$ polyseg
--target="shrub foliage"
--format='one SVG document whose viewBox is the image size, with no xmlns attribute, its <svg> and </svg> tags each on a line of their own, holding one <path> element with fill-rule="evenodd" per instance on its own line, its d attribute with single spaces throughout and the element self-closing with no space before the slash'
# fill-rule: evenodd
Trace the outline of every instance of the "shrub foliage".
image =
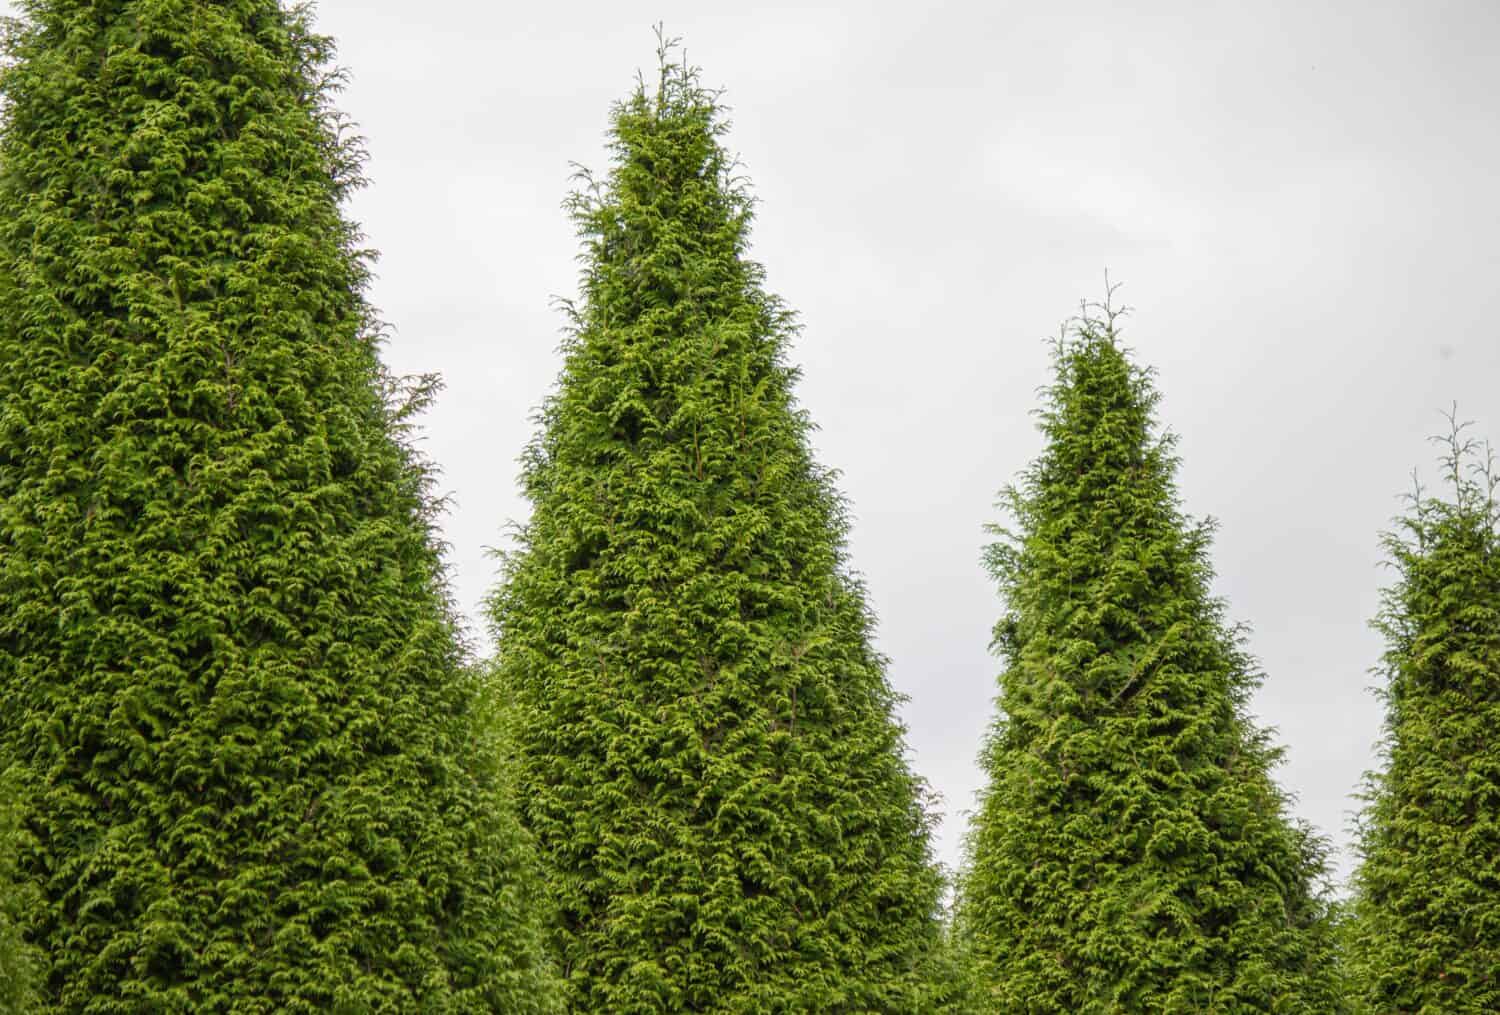
<svg viewBox="0 0 1500 1015">
<path fill-rule="evenodd" d="M 21 1015 L 34 1009 L 35 1001 L 36 955 L 21 937 L 21 922 L 25 896 L 22 890 L 27 886 L 16 876 L 15 861 L 19 844 L 19 823 L 20 809 L 15 788 L 6 773 L 0 772 L 0 1015 Z"/>
</svg>

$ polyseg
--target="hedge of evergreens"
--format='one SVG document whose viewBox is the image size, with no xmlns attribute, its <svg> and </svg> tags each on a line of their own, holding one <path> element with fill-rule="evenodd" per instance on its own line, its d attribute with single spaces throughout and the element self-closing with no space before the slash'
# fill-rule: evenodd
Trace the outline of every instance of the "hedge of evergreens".
<svg viewBox="0 0 1500 1015">
<path fill-rule="evenodd" d="M 1065 328 L 1041 404 L 1042 453 L 1004 497 L 1011 518 L 986 557 L 1002 594 L 998 712 L 980 757 L 986 780 L 951 899 L 931 854 L 932 803 L 910 764 L 866 594 L 847 554 L 848 514 L 832 473 L 816 460 L 789 353 L 798 326 L 748 255 L 753 199 L 727 146 L 724 106 L 663 40 L 656 73 L 611 110 L 611 167 L 569 199 L 584 265 L 556 389 L 545 401 L 520 477 L 532 507 L 488 605 L 497 651 L 475 659 L 450 600 L 436 527 L 442 500 L 411 432 L 437 381 L 393 377 L 380 361 L 381 322 L 366 297 L 371 257 L 344 205 L 362 181 L 363 149 L 333 101 L 343 80 L 306 6 L 271 0 L 19 0 L 0 64 L 0 1015 L 207 1013 L 679 1013 L 1478 1015 L 1500 1011 L 1500 489 L 1488 453 L 1456 428 L 1447 446 L 1448 496 L 1417 494 L 1386 545 L 1395 574 L 1382 613 L 1386 756 L 1369 783 L 1351 899 L 1330 902 L 1324 843 L 1294 819 L 1273 775 L 1279 751 L 1247 711 L 1262 675 L 1211 586 L 1211 525 L 1184 514 L 1153 376 L 1126 351 L 1107 303 Z"/>
</svg>

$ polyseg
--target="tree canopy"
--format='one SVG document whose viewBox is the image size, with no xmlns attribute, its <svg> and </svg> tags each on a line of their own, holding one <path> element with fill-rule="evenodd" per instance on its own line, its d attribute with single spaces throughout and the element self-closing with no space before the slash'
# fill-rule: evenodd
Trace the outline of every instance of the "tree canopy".
<svg viewBox="0 0 1500 1015">
<path fill-rule="evenodd" d="M 1493 458 L 1455 426 L 1445 457 L 1447 496 L 1433 496 L 1419 488 L 1385 544 L 1395 576 L 1375 625 L 1387 641 L 1382 669 L 1386 719 L 1383 770 L 1371 777 L 1360 837 L 1361 864 L 1356 874 L 1349 938 L 1352 980 L 1373 1012 L 1438 1012 L 1467 1015 L 1500 1010 L 1500 740 L 1500 515 Z"/>
<path fill-rule="evenodd" d="M 42 958 L 43 1011 L 110 1012 L 544 1011 L 549 1005 L 535 884 L 478 717 L 486 690 L 466 665 L 451 615 L 431 520 L 437 504 L 405 430 L 410 400 L 379 363 L 379 325 L 363 296 L 369 264 L 341 201 L 360 181 L 361 149 L 336 112 L 330 41 L 313 31 L 306 12 L 266 0 L 25 0 L 0 83 L 5 116 L 0 142 L 0 700 L 0 756 L 15 759 L 25 809 L 19 873 L 36 891 L 21 920 Z"/>
<path fill-rule="evenodd" d="M 727 126 L 717 97 L 663 52 L 659 75 L 612 110 L 613 166 L 605 179 L 588 177 L 570 204 L 583 242 L 581 287 L 560 379 L 525 461 L 523 482 L 534 508 L 493 602 L 503 683 L 517 706 L 519 792 L 524 820 L 539 842 L 560 916 L 554 936 L 571 1010 L 619 1013 L 699 1011 L 909 1012 L 934 1010 L 927 967 L 939 944 L 939 877 L 930 862 L 923 788 L 907 767 L 883 660 L 870 645 L 873 619 L 845 556 L 845 508 L 829 474 L 811 457 L 808 419 L 792 397 L 797 372 L 786 361 L 793 315 L 762 287 L 762 269 L 746 257 L 752 202 L 721 142 Z"/>
<path fill-rule="evenodd" d="M 1261 677 L 1211 591 L 1210 524 L 1190 521 L 1179 508 L 1173 438 L 1156 426 L 1157 393 L 1150 371 L 1137 366 L 1119 342 L 1117 313 L 1105 305 L 1072 322 L 1054 347 L 1054 376 L 1039 416 L 1046 447 L 1004 499 L 1012 520 L 987 555 L 1006 604 L 994 638 L 1003 660 L 996 719 L 981 760 L 988 782 L 972 824 L 958 902 L 958 934 L 980 978 L 985 1011 L 1042 1013 L 1171 1012 L 1329 1012 L 1340 1010 L 1323 903 L 1316 890 L 1323 863 L 1319 844 L 1287 818 L 1285 798 L 1269 776 L 1277 755 L 1267 735 L 1246 718 L 1247 700 Z"/>
</svg>

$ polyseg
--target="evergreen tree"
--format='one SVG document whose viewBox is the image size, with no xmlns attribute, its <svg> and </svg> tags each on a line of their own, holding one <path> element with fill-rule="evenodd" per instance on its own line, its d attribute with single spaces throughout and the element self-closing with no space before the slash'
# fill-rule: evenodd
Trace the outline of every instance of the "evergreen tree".
<svg viewBox="0 0 1500 1015">
<path fill-rule="evenodd" d="M 1455 428 L 1446 461 L 1451 500 L 1415 493 L 1409 511 L 1385 543 L 1397 575 L 1376 625 L 1385 637 L 1386 769 L 1372 781 L 1361 837 L 1362 864 L 1358 872 L 1349 938 L 1353 976 L 1372 1012 L 1471 1015 L 1500 1011 L 1500 739 L 1500 512 L 1492 463 Z"/>
<path fill-rule="evenodd" d="M 1331 969 L 1331 934 L 1315 884 L 1323 869 L 1319 844 L 1286 817 L 1286 801 L 1269 776 L 1277 752 L 1245 713 L 1259 674 L 1210 589 L 1210 525 L 1189 521 L 1178 506 L 1172 436 L 1158 432 L 1154 417 L 1157 396 L 1150 372 L 1134 365 L 1117 341 L 1117 313 L 1106 306 L 1067 329 L 1055 348 L 1055 374 L 1040 415 L 1046 449 L 1005 497 L 1015 524 L 989 551 L 988 560 L 1007 603 L 995 640 L 1004 660 L 996 721 L 981 760 L 989 781 L 973 823 L 960 890 L 958 930 L 982 978 L 987 1010 L 1006 1013 L 1333 1012 L 1341 1007 Z"/>
<path fill-rule="evenodd" d="M 939 939 L 939 877 L 930 862 L 923 791 L 903 760 L 903 740 L 862 589 L 846 568 L 844 509 L 829 474 L 814 464 L 785 353 L 794 328 L 790 314 L 762 288 L 762 270 L 745 256 L 752 205 L 719 141 L 726 128 L 715 98 L 686 66 L 669 66 L 664 46 L 659 80 L 613 108 L 613 170 L 571 201 L 584 245 L 582 282 L 562 374 L 524 468 L 524 484 L 535 509 L 493 602 L 502 677 L 514 701 L 522 816 L 539 841 L 560 915 L 555 937 L 572 1010 L 608 1012 L 910 1012 L 934 1010 L 923 979 Z"/>
<path fill-rule="evenodd" d="M 29 809 L 19 867 L 39 897 L 25 909 L 24 932 L 43 952 L 42 1010 L 64 1012 L 532 1012 L 546 1007 L 540 931 L 515 817 L 504 808 L 479 704 L 487 689 L 465 669 L 443 583 L 427 471 L 403 429 L 406 400 L 378 364 L 376 323 L 363 295 L 368 270 L 340 201 L 359 180 L 360 151 L 331 106 L 330 42 L 275 0 L 27 0 L 9 41 L 0 154 L 0 701 L 0 755 L 16 759 Z"/>
</svg>

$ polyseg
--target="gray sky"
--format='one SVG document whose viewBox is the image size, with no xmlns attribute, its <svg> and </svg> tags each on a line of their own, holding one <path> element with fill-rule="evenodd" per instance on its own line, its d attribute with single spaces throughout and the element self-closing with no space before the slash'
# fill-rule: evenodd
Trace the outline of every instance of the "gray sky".
<svg viewBox="0 0 1500 1015">
<path fill-rule="evenodd" d="M 1044 340 L 1110 273 L 1135 311 L 1127 341 L 1160 372 L 1163 419 L 1180 434 L 1186 509 L 1222 520 L 1214 557 L 1232 617 L 1248 622 L 1268 680 L 1255 705 L 1289 750 L 1281 780 L 1300 797 L 1299 812 L 1343 844 L 1352 789 L 1370 763 L 1381 711 L 1366 689 L 1380 645 L 1366 624 L 1378 606 L 1379 538 L 1415 465 L 1432 474 L 1428 444 L 1450 402 L 1500 440 L 1500 201 L 1494 181 L 1500 161 L 1500 4 L 1424 2 L 1149 5 L 1000 3 L 790 5 L 613 2 L 543 5 L 323 0 L 322 19 L 355 77 L 344 106 L 369 135 L 374 185 L 355 207 L 383 258 L 375 299 L 398 330 L 388 354 L 399 369 L 441 370 L 450 386 L 430 421 L 430 445 L 458 502 L 447 526 L 462 604 L 472 612 L 495 574 L 481 547 L 499 544 L 504 520 L 524 518 L 513 460 L 532 430 L 527 416 L 555 380 L 560 319 L 547 297 L 575 292 L 575 238 L 561 208 L 571 160 L 602 169 L 607 108 L 654 59 L 650 24 L 662 18 L 734 110 L 731 137 L 761 200 L 753 252 L 806 327 L 795 351 L 823 462 L 840 469 L 855 511 L 852 558 L 867 577 L 918 768 L 946 800 L 939 855 L 952 865 L 979 779 L 974 757 L 991 714 L 997 664 L 986 648 L 999 603 L 977 560 L 996 492 L 1039 450 L 1030 412 L 1049 368 Z"/>
<path fill-rule="evenodd" d="M 753 253 L 806 328 L 793 353 L 806 372 L 799 395 L 821 428 L 817 448 L 854 504 L 853 560 L 867 578 L 918 770 L 945 799 L 938 855 L 952 866 L 979 777 L 974 758 L 992 711 L 997 663 L 986 650 L 1000 603 L 978 560 L 996 492 L 1040 449 L 1031 414 L 1049 370 L 1045 338 L 1111 275 L 1134 308 L 1126 340 L 1159 374 L 1162 419 L 1179 434 L 1186 510 L 1221 520 L 1213 556 L 1232 617 L 1252 625 L 1251 647 L 1268 674 L 1255 708 L 1288 748 L 1281 775 L 1303 814 L 1337 842 L 1345 872 L 1349 795 L 1372 762 L 1381 709 L 1366 689 L 1381 645 L 1366 623 L 1378 607 L 1379 541 L 1415 466 L 1435 476 L 1429 444 L 1451 402 L 1499 442 L 1500 320 L 1500 3 L 1450 2 L 759 4 L 659 1 L 492 4 L 466 0 L 322 0 L 320 21 L 354 77 L 342 105 L 368 136 L 373 184 L 353 207 L 382 258 L 373 298 L 396 330 L 386 356 L 398 371 L 441 371 L 448 388 L 428 420 L 428 445 L 456 502 L 445 526 L 461 605 L 474 618 L 496 569 L 485 553 L 528 508 L 516 493 L 516 458 L 559 368 L 560 318 L 548 298 L 575 292 L 577 241 L 561 207 L 572 161 L 603 169 L 607 110 L 655 60 L 651 24 L 662 19 L 734 110 L 730 138 L 761 201 Z"/>
</svg>

